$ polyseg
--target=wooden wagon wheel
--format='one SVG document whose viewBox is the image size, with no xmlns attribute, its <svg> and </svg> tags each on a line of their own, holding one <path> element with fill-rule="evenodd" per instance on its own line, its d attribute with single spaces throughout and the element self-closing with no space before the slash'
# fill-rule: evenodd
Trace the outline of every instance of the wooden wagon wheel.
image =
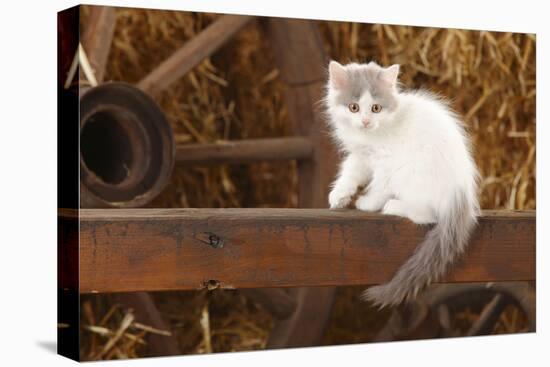
<svg viewBox="0 0 550 367">
<path fill-rule="evenodd" d="M 527 323 L 527 332 L 534 332 L 536 328 L 535 290 L 528 282 L 503 282 L 496 283 L 435 284 L 424 292 L 414 301 L 393 310 L 388 322 L 375 338 L 375 341 L 408 340 L 442 337 L 472 336 L 489 335 L 494 329 L 501 315 L 509 304 L 515 307 L 525 316 Z M 468 330 L 464 332 L 452 325 L 451 315 L 467 308 L 479 309 L 479 317 L 468 326 Z"/>
<path fill-rule="evenodd" d="M 321 98 L 325 75 L 323 66 L 327 63 L 316 25 L 310 21 L 275 18 L 262 19 L 262 24 L 271 41 L 281 75 L 287 86 L 287 102 L 296 137 L 237 141 L 222 145 L 216 144 L 187 145 L 177 147 L 175 158 L 180 164 L 243 163 L 256 161 L 296 159 L 298 163 L 299 181 L 299 206 L 306 208 L 326 208 L 329 184 L 335 172 L 334 152 L 323 129 L 323 122 L 314 106 Z M 332 286 L 313 288 L 244 290 L 245 294 L 269 310 L 277 321 L 266 348 L 310 346 L 319 344 L 331 309 L 335 290 Z M 189 41 L 138 82 L 136 86 L 139 90 L 154 96 L 184 75 L 205 58 L 214 52 L 254 18 L 249 16 L 223 15 L 193 39 Z M 115 8 L 93 6 L 82 42 L 97 81 L 102 82 L 114 31 L 116 17 Z M 133 308 L 137 317 L 157 328 L 166 328 L 162 321 L 151 297 L 145 292 L 129 295 L 121 295 L 118 300 L 125 305 Z M 151 335 L 150 342 L 155 354 L 164 355 L 180 354 L 175 341 Z"/>
</svg>

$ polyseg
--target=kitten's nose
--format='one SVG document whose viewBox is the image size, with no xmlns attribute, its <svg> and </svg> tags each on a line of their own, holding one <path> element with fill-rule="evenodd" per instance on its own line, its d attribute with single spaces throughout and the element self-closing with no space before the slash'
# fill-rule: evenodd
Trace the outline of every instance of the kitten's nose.
<svg viewBox="0 0 550 367">
<path fill-rule="evenodd" d="M 363 119 L 362 122 L 362 124 L 365 126 L 363 127 L 368 127 L 370 123 L 367 119 Z"/>
</svg>

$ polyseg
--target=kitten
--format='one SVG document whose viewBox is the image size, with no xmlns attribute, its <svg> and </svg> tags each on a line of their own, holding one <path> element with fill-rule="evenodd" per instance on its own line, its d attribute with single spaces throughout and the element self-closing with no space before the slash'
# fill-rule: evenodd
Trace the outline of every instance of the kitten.
<svg viewBox="0 0 550 367">
<path fill-rule="evenodd" d="M 342 208 L 348 206 L 359 187 L 367 185 L 354 204 L 358 209 L 366 211 L 380 211 L 384 214 L 405 217 L 418 224 L 436 223 L 413 254 L 397 272 L 389 283 L 372 287 L 363 292 L 363 298 L 381 307 L 395 305 L 412 298 L 424 287 L 441 276 L 447 267 L 464 251 L 479 214 L 478 191 L 478 173 L 470 151 L 470 144 L 461 122 L 442 99 L 422 91 L 403 92 L 398 85 L 399 64 L 384 68 L 375 63 L 342 65 L 332 60 L 329 65 L 329 78 L 325 102 L 333 135 L 345 156 L 329 197 L 330 208 Z"/>
</svg>

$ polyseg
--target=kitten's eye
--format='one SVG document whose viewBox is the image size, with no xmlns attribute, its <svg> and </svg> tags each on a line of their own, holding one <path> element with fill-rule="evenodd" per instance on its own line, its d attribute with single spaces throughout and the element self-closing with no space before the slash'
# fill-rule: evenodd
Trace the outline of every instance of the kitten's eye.
<svg viewBox="0 0 550 367">
<path fill-rule="evenodd" d="M 359 105 L 356 103 L 350 103 L 348 106 L 350 111 L 353 113 L 357 113 L 359 110 Z"/>
<path fill-rule="evenodd" d="M 372 112 L 377 113 L 381 112 L 382 108 L 382 106 L 378 104 L 373 104 L 371 108 L 371 110 Z"/>
</svg>

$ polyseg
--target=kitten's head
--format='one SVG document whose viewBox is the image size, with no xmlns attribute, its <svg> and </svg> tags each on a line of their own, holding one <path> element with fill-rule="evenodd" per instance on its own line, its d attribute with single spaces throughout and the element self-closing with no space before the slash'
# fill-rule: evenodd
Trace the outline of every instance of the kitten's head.
<svg viewBox="0 0 550 367">
<path fill-rule="evenodd" d="M 397 78 L 399 70 L 399 64 L 384 68 L 373 62 L 366 64 L 351 63 L 344 66 L 335 61 L 331 61 L 329 65 L 329 77 L 326 102 L 332 123 L 337 124 L 344 124 L 362 131 L 372 131 L 376 130 L 390 121 L 397 108 Z"/>
</svg>

